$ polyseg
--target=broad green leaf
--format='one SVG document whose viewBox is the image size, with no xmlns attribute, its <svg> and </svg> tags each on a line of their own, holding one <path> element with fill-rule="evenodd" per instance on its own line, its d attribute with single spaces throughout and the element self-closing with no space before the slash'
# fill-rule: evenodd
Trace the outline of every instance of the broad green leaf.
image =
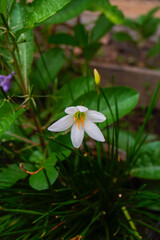
<svg viewBox="0 0 160 240">
<path fill-rule="evenodd" d="M 58 73 L 61 69 L 64 63 L 65 58 L 63 49 L 56 48 L 54 49 L 50 49 L 43 54 L 38 60 L 34 69 L 32 70 L 30 78 L 31 78 L 31 83 L 40 90 L 48 88 L 49 84 L 52 84 L 53 86 L 54 80 Z"/>
<path fill-rule="evenodd" d="M 64 33 L 57 33 L 59 34 L 55 34 L 49 37 L 48 41 L 49 43 L 60 44 L 75 46 L 79 45 L 78 44 L 75 38 L 71 35 Z"/>
<path fill-rule="evenodd" d="M 5 102 L 1 104 L 0 109 L 0 137 L 5 133 L 18 117 L 24 113 L 25 109 L 20 106 L 7 102 Z"/>
<path fill-rule="evenodd" d="M 53 141 L 50 141 L 48 145 L 48 150 L 50 154 L 53 154 L 54 153 L 56 157 L 60 160 L 64 160 L 66 158 L 71 154 L 71 150 L 67 148 L 67 147 L 72 148 L 73 146 L 71 142 L 70 136 L 70 132 L 69 134 L 61 135 L 60 134 L 57 138 L 56 136 L 56 141 L 57 141 L 64 144 L 66 147 L 65 147 L 60 144 Z"/>
<path fill-rule="evenodd" d="M 29 30 L 27 31 L 21 35 L 21 39 L 25 39 L 25 42 L 19 44 L 19 52 L 21 61 L 22 75 L 25 81 L 27 82 L 27 78 L 30 73 L 31 69 L 31 66 L 33 61 L 34 45 L 33 31 L 31 30 Z"/>
<path fill-rule="evenodd" d="M 9 12 L 11 8 L 14 1 L 15 0 L 0 0 L 0 13 L 1 13 L 6 17 L 7 16 L 7 12 Z"/>
<path fill-rule="evenodd" d="M 114 40 L 116 40 L 120 42 L 128 42 L 126 41 L 130 42 L 134 42 L 134 40 L 131 35 L 125 32 L 119 31 L 120 32 L 115 32 L 113 35 Z"/>
<path fill-rule="evenodd" d="M 7 8 L 9 1 L 10 0 L 6 1 L 8 0 L 1 0 L 0 3 L 0 13 L 1 13 L 5 16 L 6 16 Z"/>
<path fill-rule="evenodd" d="M 140 31 L 144 39 L 146 39 L 153 35 L 157 30 L 158 28 L 159 22 L 160 24 L 160 19 L 158 18 L 152 18 L 150 19 L 143 24 L 140 29 L 141 29 Z"/>
<path fill-rule="evenodd" d="M 18 180 L 26 178 L 27 174 L 22 171 L 19 166 L 15 164 L 11 164 L 10 166 L 6 168 L 2 168 L 1 172 L 0 173 L 0 188 L 10 187 L 18 181 Z"/>
<path fill-rule="evenodd" d="M 68 107 L 77 99 L 81 96 L 89 91 L 93 90 L 94 88 L 94 79 L 91 77 L 81 77 L 74 79 L 63 86 L 60 90 L 58 95 L 59 101 L 56 103 L 55 108 L 55 112 L 59 112 L 63 110 L 64 110 L 64 108 L 68 106 Z M 83 102 L 81 100 L 78 105 L 79 105 Z"/>
<path fill-rule="evenodd" d="M 139 97 L 139 93 L 133 89 L 126 87 L 116 87 L 112 88 L 104 88 L 103 90 L 105 95 L 108 100 L 114 116 L 114 120 L 116 120 L 116 111 L 115 94 L 116 94 L 118 109 L 119 114 L 119 118 L 120 118 L 129 113 L 136 105 L 138 101 Z M 80 97 L 74 104 L 75 106 L 82 102 L 83 100 L 83 105 L 87 107 L 92 110 L 97 110 L 97 91 L 92 91 L 87 94 Z M 103 113 L 107 118 L 108 124 L 109 124 L 113 123 L 113 119 L 109 109 L 106 102 L 104 98 L 101 93 L 100 98 L 100 107 L 99 111 Z M 101 126 L 106 126 L 106 122 L 101 124 Z"/>
<path fill-rule="evenodd" d="M 156 141 L 158 142 L 153 142 L 145 144 L 141 149 L 140 152 L 140 156 L 134 168 L 132 169 L 130 174 L 133 176 L 146 179 L 159 180 L 160 180 L 160 141 Z"/>
<path fill-rule="evenodd" d="M 138 31 L 139 27 L 138 23 L 134 20 L 129 18 L 125 18 L 123 24 L 128 27 L 134 30 Z"/>
<path fill-rule="evenodd" d="M 146 22 L 148 22 L 148 20 L 149 20 L 154 17 L 153 16 L 160 8 L 160 7 L 156 7 L 152 9 L 147 13 L 147 14 L 139 16 L 139 18 L 137 20 L 138 24 L 143 25 L 145 25 Z"/>
<path fill-rule="evenodd" d="M 102 11 L 109 20 L 115 24 L 122 24 L 124 22 L 124 18 L 123 13 L 116 7 L 118 6 L 113 6 L 111 5 L 109 6 L 103 10 L 102 8 Z"/>
<path fill-rule="evenodd" d="M 91 32 L 91 41 L 93 42 L 97 41 L 103 36 L 110 31 L 113 26 L 113 23 L 109 20 L 106 18 L 104 14 L 100 15 L 100 16 L 96 22 L 94 27 L 93 28 Z"/>
<path fill-rule="evenodd" d="M 86 59 L 88 59 L 88 61 L 93 59 L 94 56 L 98 50 L 102 45 L 102 43 L 98 42 L 94 42 L 92 43 L 91 43 L 87 46 L 86 47 L 84 50 L 84 54 Z"/>
<path fill-rule="evenodd" d="M 33 28 L 41 23 L 53 15 L 59 10 L 63 8 L 66 4 L 70 2 L 70 0 L 34 0 L 32 6 L 32 10 L 30 11 L 26 17 L 26 21 L 25 26 L 27 28 Z"/>
<path fill-rule="evenodd" d="M 12 124 L 8 130 L 3 134 L 3 139 L 8 140 L 15 139 L 19 141 L 23 141 L 21 140 L 21 136 L 22 138 L 25 137 L 24 133 L 18 121 L 16 119 L 14 123 L 15 124 Z"/>
<path fill-rule="evenodd" d="M 22 75 L 25 82 L 27 82 L 27 78 L 31 70 L 31 66 L 33 59 L 34 41 L 33 36 L 33 32 L 32 30 L 28 30 L 21 34 L 21 35 L 19 39 L 18 40 L 19 44 L 18 44 L 20 59 L 20 63 Z M 14 7 L 11 12 L 10 20 L 10 24 L 13 29 L 13 30 L 16 35 L 16 32 L 22 28 L 23 28 L 24 24 L 24 20 L 28 9 L 27 7 L 17 3 L 17 4 L 14 5 Z"/>
<path fill-rule="evenodd" d="M 11 11 L 10 15 L 10 19 L 9 23 L 11 28 L 12 28 L 13 33 L 16 34 L 16 32 L 22 28 L 23 28 L 25 21 L 25 17 L 30 8 L 30 7 L 23 5 L 20 3 L 15 3 L 14 6 Z"/>
<path fill-rule="evenodd" d="M 81 13 L 88 8 L 92 0 L 71 0 L 67 5 L 50 18 L 46 21 L 44 22 L 47 24 L 52 24 L 56 23 L 57 24 L 65 22 L 77 16 Z"/>
<path fill-rule="evenodd" d="M 79 46 L 83 47 L 87 45 L 88 45 L 88 37 L 87 33 L 83 24 L 77 24 L 74 28 L 75 38 L 78 43 Z"/>
<path fill-rule="evenodd" d="M 47 176 L 46 178 L 45 174 L 43 170 L 43 169 L 39 172 L 33 175 L 29 178 L 29 183 L 31 187 L 39 191 L 44 190 L 49 188 L 49 185 L 47 179 L 47 177 L 49 181 L 51 185 L 55 182 L 58 176 L 58 173 L 54 166 L 56 162 L 56 158 L 55 157 L 51 157 L 51 158 L 47 160 L 44 166 L 46 171 Z"/>
<path fill-rule="evenodd" d="M 160 22 L 160 19 L 153 16 L 155 12 L 156 13 L 160 8 L 160 7 L 156 7 L 152 9 L 147 13 L 148 14 L 142 15 L 137 19 L 137 23 L 139 27 L 139 31 L 142 36 L 142 38 L 146 39 L 153 35 L 157 30 L 158 26 Z"/>
<path fill-rule="evenodd" d="M 147 56 L 148 57 L 150 58 L 151 57 L 157 56 L 160 52 L 160 38 L 159 38 L 157 43 L 148 51 Z"/>
<path fill-rule="evenodd" d="M 95 11 L 101 11 L 112 23 L 117 24 L 121 24 L 123 23 L 125 18 L 124 17 L 122 11 L 121 11 L 116 7 L 118 6 L 114 6 L 110 4 L 108 0 L 92 0 L 92 5 L 89 7 Z"/>
</svg>

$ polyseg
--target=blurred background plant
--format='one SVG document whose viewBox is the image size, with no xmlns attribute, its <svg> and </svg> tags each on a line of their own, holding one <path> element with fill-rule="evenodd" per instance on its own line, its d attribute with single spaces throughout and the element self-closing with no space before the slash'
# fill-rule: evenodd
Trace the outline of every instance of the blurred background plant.
<svg viewBox="0 0 160 240">
<path fill-rule="evenodd" d="M 157 30 L 159 19 L 152 16 L 158 9 L 158 7 L 136 21 L 126 19 L 121 11 L 107 0 L 60 0 L 36 0 L 31 3 L 27 1 L 1 0 L 0 5 L 0 67 L 1 71 L 0 82 L 0 134 L 1 140 L 0 149 L 0 212 L 0 235 L 1 239 L 68 239 L 72 240 L 81 239 L 148 239 L 152 237 L 157 240 L 160 232 L 158 228 L 160 219 L 159 217 L 160 203 L 158 184 L 160 179 L 159 147 L 160 143 L 155 135 L 145 134 L 144 130 L 158 98 L 159 84 L 156 89 L 145 117 L 144 122 L 137 133 L 131 133 L 120 128 L 119 119 L 131 112 L 138 102 L 139 94 L 133 89 L 124 86 L 99 88 L 98 95 L 95 85 L 90 63 L 102 45 L 102 37 L 110 31 L 115 24 L 127 25 L 135 30 L 139 36 L 136 45 L 150 37 Z M 65 107 L 80 105 L 82 103 L 90 109 L 101 111 L 107 118 L 107 122 L 98 125 L 105 136 L 106 144 L 95 143 L 86 137 L 80 149 L 73 149 L 69 132 L 53 134 L 46 130 L 51 123 L 63 116 Z M 88 25 L 82 22 L 80 14 L 86 10 L 92 12 L 98 12 L 97 18 Z M 119 33 L 113 35 L 116 40 L 121 41 L 119 37 Z M 67 21 L 76 18 L 72 23 Z M 154 28 L 149 27 L 154 23 Z"/>
</svg>

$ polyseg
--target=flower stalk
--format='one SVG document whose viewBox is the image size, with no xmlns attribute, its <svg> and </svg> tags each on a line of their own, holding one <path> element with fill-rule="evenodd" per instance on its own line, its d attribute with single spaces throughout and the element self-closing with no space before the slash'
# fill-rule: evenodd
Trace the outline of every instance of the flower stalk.
<svg viewBox="0 0 160 240">
<path fill-rule="evenodd" d="M 139 239 L 143 239 L 142 238 L 138 232 L 136 227 L 127 209 L 124 205 L 122 208 L 121 207 L 123 213 L 127 220 L 130 226 L 134 232 L 135 236 Z"/>
<path fill-rule="evenodd" d="M 99 73 L 95 68 L 94 71 L 94 76 L 97 92 L 97 110 L 99 113 L 100 105 L 100 77 Z M 102 167 L 101 156 L 101 146 L 100 142 L 97 142 L 97 153 L 99 166 Z"/>
</svg>

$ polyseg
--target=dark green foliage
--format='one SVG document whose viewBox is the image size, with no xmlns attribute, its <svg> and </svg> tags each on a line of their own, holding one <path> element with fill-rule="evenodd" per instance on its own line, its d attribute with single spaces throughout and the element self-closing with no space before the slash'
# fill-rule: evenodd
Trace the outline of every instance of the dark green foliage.
<svg viewBox="0 0 160 240">
<path fill-rule="evenodd" d="M 1 140 L 0 147 L 0 239 L 33 240 L 41 239 L 52 240 L 97 240 L 142 239 L 149 239 L 152 232 L 154 240 L 160 232 L 158 228 L 159 220 L 160 200 L 158 187 L 152 188 L 152 179 L 158 185 L 160 177 L 159 172 L 160 165 L 159 160 L 159 141 L 146 143 L 149 134 L 144 134 L 145 127 L 157 100 L 160 84 L 158 84 L 147 113 L 144 122 L 135 137 L 120 130 L 119 125 L 119 119 L 130 112 L 137 104 L 139 95 L 135 90 L 127 87 L 96 87 L 89 64 L 102 44 L 100 39 L 111 30 L 114 24 L 124 24 L 137 31 L 140 36 L 140 42 L 150 37 L 156 32 L 160 19 L 153 16 L 159 8 L 154 9 L 144 16 L 140 16 L 137 20 L 125 19 L 122 12 L 107 0 L 35 0 L 30 4 L 24 0 L 17 2 L 0 0 L 0 39 L 1 81 L 12 72 L 12 88 L 5 93 L 1 86 L 0 101 L 0 136 Z M 54 121 L 64 116 L 66 107 L 79 105 L 83 105 L 90 109 L 102 112 L 107 118 L 105 122 L 98 123 L 98 127 L 104 132 L 106 143 L 96 143 L 85 135 L 83 143 L 80 149 L 73 148 L 69 130 L 63 132 L 51 133 L 47 129 Z M 99 15 L 91 28 L 81 22 L 79 14 L 85 10 L 100 11 Z M 124 32 L 118 32 L 113 35 L 115 40 L 136 43 L 130 35 Z M 156 46 L 149 51 L 148 56 L 156 55 L 159 51 L 159 41 Z M 54 24 L 63 23 L 64 32 L 58 31 L 55 25 L 50 28 L 49 23 Z M 64 22 L 78 16 L 77 23 L 73 26 Z M 33 56 L 34 64 L 32 69 Z"/>
<path fill-rule="evenodd" d="M 147 56 L 149 58 L 157 56 L 160 52 L 160 38 L 159 38 L 157 43 L 148 51 Z"/>
<path fill-rule="evenodd" d="M 91 32 L 91 41 L 94 42 L 98 41 L 99 39 L 110 31 L 113 26 L 113 24 L 110 20 L 106 18 L 104 14 L 100 15 L 95 24 Z"/>
<path fill-rule="evenodd" d="M 116 40 L 120 42 L 134 42 L 134 40 L 131 35 L 125 32 L 121 32 L 123 31 L 114 33 L 113 37 L 115 41 Z"/>
<path fill-rule="evenodd" d="M 157 30 L 158 26 L 160 22 L 160 19 L 155 17 L 154 18 L 154 14 L 159 10 L 159 7 L 156 7 L 151 10 L 145 15 L 143 15 L 139 16 L 137 20 L 128 19 L 126 18 L 124 22 L 124 26 L 125 25 L 136 31 L 139 36 L 137 37 L 141 38 L 137 40 L 139 41 L 145 41 L 143 40 L 147 39 L 153 35 L 154 35 Z"/>
<path fill-rule="evenodd" d="M 34 69 L 32 70 L 31 75 L 31 80 L 33 85 L 40 90 L 48 89 L 49 85 L 53 85 L 54 83 L 55 78 L 63 66 L 65 58 L 63 49 L 55 48 L 54 49 L 50 49 L 43 54 L 41 56 L 36 63 L 36 65 Z"/>
</svg>

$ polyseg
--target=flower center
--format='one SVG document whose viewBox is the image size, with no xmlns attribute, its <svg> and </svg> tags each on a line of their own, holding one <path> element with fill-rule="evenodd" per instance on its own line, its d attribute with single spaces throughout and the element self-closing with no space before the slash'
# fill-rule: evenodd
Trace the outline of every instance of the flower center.
<svg viewBox="0 0 160 240">
<path fill-rule="evenodd" d="M 84 120 L 86 116 L 86 113 L 85 112 L 81 112 L 79 111 L 74 114 L 75 125 L 78 124 L 78 128 L 80 129 L 80 122 L 82 126 L 82 130 L 84 125 Z"/>
</svg>

